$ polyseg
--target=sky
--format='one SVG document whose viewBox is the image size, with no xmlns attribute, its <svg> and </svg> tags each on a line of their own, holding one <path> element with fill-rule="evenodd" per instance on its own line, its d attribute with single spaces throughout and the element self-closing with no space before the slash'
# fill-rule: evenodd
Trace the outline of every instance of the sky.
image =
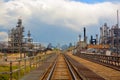
<svg viewBox="0 0 120 80">
<path fill-rule="evenodd" d="M 52 45 L 63 44 L 76 43 L 78 40 L 78 35 L 81 34 L 83 39 L 83 27 L 86 27 L 88 40 L 88 42 L 91 35 L 95 36 L 96 34 L 100 34 L 100 27 L 106 22 L 108 25 L 110 27 L 114 25 L 116 25 L 116 13 L 118 9 L 120 15 L 120 0 L 0 0 L 0 41 L 7 41 L 8 39 L 8 31 L 16 26 L 18 18 L 21 18 L 23 22 L 23 27 L 24 25 L 25 29 L 24 35 L 27 36 L 27 33 L 29 29 L 31 32 L 31 37 L 33 38 L 34 42 L 39 42 L 46 45 L 50 43 L 54 44 Z"/>
</svg>

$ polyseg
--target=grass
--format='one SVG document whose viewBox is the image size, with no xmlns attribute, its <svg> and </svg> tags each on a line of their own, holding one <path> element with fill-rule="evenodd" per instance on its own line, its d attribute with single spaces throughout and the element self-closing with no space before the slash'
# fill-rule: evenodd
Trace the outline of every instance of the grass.
<svg viewBox="0 0 120 80">
<path fill-rule="evenodd" d="M 9 72 L 10 70 L 9 66 L 7 66 L 1 65 L 0 68 L 0 72 Z M 9 74 L 0 74 L 0 80 L 9 80 L 10 76 Z M 12 66 L 13 70 L 17 68 L 17 66 L 13 66 L 13 68 Z"/>
<path fill-rule="evenodd" d="M 25 69 L 21 69 L 19 73 L 18 71 L 13 73 L 12 76 L 12 80 L 18 80 L 26 74 L 30 72 L 30 71 L 35 69 L 35 65 L 32 65 L 30 70 L 30 66 L 28 64 L 26 67 L 26 71 Z M 10 72 L 10 66 L 8 65 L 0 65 L 0 72 Z M 9 80 L 10 78 L 10 74 L 0 74 L 0 80 Z M 12 68 L 12 70 L 18 69 L 20 67 L 17 65 L 13 65 Z M 21 67 L 22 67 L 22 66 L 21 65 Z"/>
<path fill-rule="evenodd" d="M 25 69 L 20 70 L 20 76 L 18 76 L 19 74 L 19 72 L 16 72 L 12 74 L 12 76 L 13 80 L 18 80 L 27 73 L 31 71 L 30 70 L 29 66 L 27 67 L 26 68 L 26 72 Z M 0 74 L 0 80 L 9 80 L 10 76 L 10 74 Z M 9 72 L 10 68 L 9 70 L 9 66 L 0 66 L 0 72 Z M 18 66 L 13 66 L 12 69 L 14 70 L 18 68 Z M 34 69 L 34 67 L 31 68 Z"/>
<path fill-rule="evenodd" d="M 20 72 L 16 72 L 12 74 L 12 79 L 14 80 L 18 80 L 26 74 L 30 72 L 30 71 L 35 69 L 35 65 L 32 65 L 30 70 L 30 68 L 29 63 L 26 67 L 26 71 L 25 69 L 20 70 Z M 9 72 L 10 70 L 10 69 L 9 65 L 0 65 L 0 72 Z M 0 74 L 0 80 L 9 80 L 10 78 L 10 74 Z M 49 56 L 51 54 L 45 54 L 47 55 L 42 55 L 41 58 L 41 60 L 43 60 Z M 18 69 L 18 65 L 13 65 L 12 68 L 13 70 Z M 19 77 L 19 75 L 20 75 L 20 76 Z"/>
<path fill-rule="evenodd" d="M 7 71 L 9 71 L 9 66 L 5 66 L 3 65 L 1 66 L 0 67 L 0 72 Z"/>
<path fill-rule="evenodd" d="M 0 80 L 9 80 L 9 74 L 0 74 Z M 9 66 L 5 66 L 3 65 L 1 66 L 0 67 L 0 72 L 7 71 L 9 71 Z"/>
<path fill-rule="evenodd" d="M 3 74 L 5 75 L 1 74 L 0 75 L 0 80 L 9 80 L 10 76 L 7 74 Z"/>
<path fill-rule="evenodd" d="M 0 72 L 9 71 L 10 69 L 10 67 L 9 66 L 1 65 L 0 66 Z M 18 66 L 12 66 L 13 71 L 14 70 L 17 69 Z"/>
</svg>

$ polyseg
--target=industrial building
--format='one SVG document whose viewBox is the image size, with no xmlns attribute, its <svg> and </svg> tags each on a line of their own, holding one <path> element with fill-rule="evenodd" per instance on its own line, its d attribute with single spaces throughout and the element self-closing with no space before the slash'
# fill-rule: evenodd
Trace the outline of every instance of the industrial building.
<svg viewBox="0 0 120 80">
<path fill-rule="evenodd" d="M 23 40 L 24 41 L 23 39 L 24 35 L 23 36 L 24 28 L 22 25 L 22 19 L 18 19 L 17 26 L 16 27 L 11 29 L 8 34 L 8 48 L 10 52 L 17 52 L 22 51 L 22 48 L 24 44 Z"/>
<path fill-rule="evenodd" d="M 22 19 L 18 19 L 17 26 L 16 27 L 11 29 L 8 34 L 8 46 L 7 51 L 13 53 L 20 53 L 20 58 L 22 58 L 22 53 L 24 53 L 24 57 L 27 55 L 25 54 L 27 51 L 28 56 L 29 55 L 35 55 L 35 53 L 41 51 L 39 50 L 43 49 L 42 45 L 39 43 L 33 42 L 33 39 L 32 39 L 30 31 L 28 31 L 27 37 L 24 37 L 23 32 L 24 34 L 24 28 L 22 24 Z M 34 54 L 33 53 L 34 51 Z"/>
<path fill-rule="evenodd" d="M 81 37 L 81 35 L 79 35 L 79 41 L 77 43 L 76 47 L 75 47 L 77 52 L 81 52 L 80 51 L 87 48 L 87 38 L 86 33 L 86 29 L 85 26 L 83 30 L 84 32 L 84 40 L 82 42 Z"/>
<path fill-rule="evenodd" d="M 9 52 L 14 52 L 12 53 L 17 52 L 21 52 L 19 51 L 23 52 L 29 49 L 32 49 L 33 45 L 32 41 L 33 43 L 33 39 L 31 38 L 31 34 L 29 30 L 27 36 L 28 37 L 24 37 L 23 32 L 24 34 L 24 28 L 22 24 L 22 19 L 18 19 L 18 22 L 16 27 L 11 29 L 9 32 L 8 37 L 8 46 Z"/>
<path fill-rule="evenodd" d="M 85 40 L 81 41 L 81 35 L 79 35 L 79 41 L 77 43 L 76 47 L 78 52 L 81 50 L 87 48 L 85 47 L 90 48 L 92 48 L 100 50 L 106 50 L 104 51 L 109 50 L 113 52 L 113 53 L 117 53 L 118 56 L 120 53 L 120 30 L 119 23 L 119 19 L 118 10 L 117 12 L 117 24 L 111 27 L 106 24 L 108 23 L 104 23 L 104 25 L 100 27 L 100 38 L 98 38 L 98 34 L 97 33 L 95 38 L 93 38 L 92 34 L 91 37 L 90 42 L 91 43 L 87 44 L 86 29 L 84 27 L 84 39 Z"/>
<path fill-rule="evenodd" d="M 120 44 L 120 31 L 119 24 L 119 20 L 118 9 L 117 11 L 117 24 L 111 27 L 111 28 L 107 26 L 107 23 L 106 23 L 101 27 L 100 28 L 100 44 L 109 44 L 111 48 L 117 48 L 117 50 L 120 46 L 119 42 Z"/>
<path fill-rule="evenodd" d="M 110 29 L 107 25 L 107 23 L 106 23 L 101 27 L 100 28 L 100 44 L 109 45 L 111 49 L 115 49 L 113 50 L 118 51 L 120 50 L 120 27 L 119 29 L 118 24 L 114 26 L 113 25 Z"/>
</svg>

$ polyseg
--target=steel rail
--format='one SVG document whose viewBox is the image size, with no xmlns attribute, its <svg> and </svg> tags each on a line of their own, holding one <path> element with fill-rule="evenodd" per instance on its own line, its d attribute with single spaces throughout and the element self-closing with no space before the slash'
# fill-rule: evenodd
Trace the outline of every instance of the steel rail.
<svg viewBox="0 0 120 80">
<path fill-rule="evenodd" d="M 78 74 L 76 71 L 72 71 L 76 69 L 71 69 L 73 68 L 72 65 L 73 64 L 70 64 L 68 60 L 65 56 L 64 54 L 63 58 L 64 57 L 65 62 L 67 65 L 67 67 L 70 73 L 70 75 L 72 78 L 72 80 L 78 80 L 75 74 L 75 73 Z M 51 80 L 51 78 L 54 72 L 57 62 L 57 59 L 54 64 L 51 69 L 51 70 L 46 80 Z M 81 79 L 81 78 L 80 77 L 80 79 Z"/>
<path fill-rule="evenodd" d="M 58 60 L 56 60 L 51 70 L 49 76 L 48 74 L 47 80 L 50 80 L 54 71 L 57 61 Z"/>
<path fill-rule="evenodd" d="M 65 57 L 65 60 L 68 66 L 68 68 L 71 73 L 73 80 L 77 80 L 77 77 L 75 75 L 75 73 L 74 73 L 70 64 Z"/>
</svg>

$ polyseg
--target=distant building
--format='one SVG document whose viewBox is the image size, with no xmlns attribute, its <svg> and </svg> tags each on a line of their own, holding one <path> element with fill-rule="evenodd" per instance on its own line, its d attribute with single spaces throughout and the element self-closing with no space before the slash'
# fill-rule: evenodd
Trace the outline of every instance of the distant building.
<svg viewBox="0 0 120 80">
<path fill-rule="evenodd" d="M 21 51 L 24 43 L 23 40 L 24 34 L 23 36 L 24 28 L 22 25 L 22 19 L 18 19 L 18 22 L 16 27 L 11 29 L 8 35 L 8 47 L 10 52 L 17 52 Z"/>
<path fill-rule="evenodd" d="M 100 28 L 100 44 L 107 44 L 108 43 L 109 31 L 109 26 L 108 28 L 107 23 L 106 23 L 101 27 Z"/>
<path fill-rule="evenodd" d="M 87 39 L 86 32 L 86 28 L 84 26 L 83 30 L 84 34 L 84 40 L 82 42 L 81 37 L 81 35 L 79 35 L 79 41 L 78 41 L 76 46 L 75 47 L 75 52 L 82 52 L 80 51 L 87 48 Z"/>
<path fill-rule="evenodd" d="M 110 45 L 110 47 L 115 49 L 120 50 L 120 27 L 119 29 L 118 25 L 112 26 L 112 27 L 110 30 L 109 27 L 108 28 L 107 23 L 105 23 L 104 26 L 100 27 L 100 44 L 106 44 Z"/>
<path fill-rule="evenodd" d="M 79 49 L 86 49 L 87 47 L 87 43 L 83 41 L 79 41 L 78 43 L 77 41 L 77 46 L 75 46 Z"/>
</svg>

